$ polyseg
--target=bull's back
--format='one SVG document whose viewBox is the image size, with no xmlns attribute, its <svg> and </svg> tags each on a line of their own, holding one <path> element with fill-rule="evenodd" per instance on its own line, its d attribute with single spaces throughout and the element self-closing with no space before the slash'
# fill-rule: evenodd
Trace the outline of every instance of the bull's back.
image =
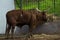
<svg viewBox="0 0 60 40">
<path fill-rule="evenodd" d="M 21 23 L 28 23 L 30 21 L 31 17 L 31 13 L 27 12 L 29 11 L 21 10 L 13 10 L 8 12 L 7 11 L 6 18 L 8 23 L 11 22 L 9 23 L 13 22 L 14 24 L 14 22 Z"/>
</svg>

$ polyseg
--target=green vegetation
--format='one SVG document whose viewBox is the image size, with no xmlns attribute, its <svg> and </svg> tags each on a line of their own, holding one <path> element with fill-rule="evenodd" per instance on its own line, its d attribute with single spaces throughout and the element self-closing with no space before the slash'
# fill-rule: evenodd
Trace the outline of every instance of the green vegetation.
<svg viewBox="0 0 60 40">
<path fill-rule="evenodd" d="M 48 10 L 46 9 L 50 8 L 48 11 L 48 13 L 53 13 L 58 16 L 60 16 L 60 0 L 55 0 L 55 9 L 54 6 L 54 0 L 39 0 L 39 9 L 42 10 Z M 29 1 L 23 0 L 22 3 L 22 9 L 27 10 L 27 9 L 38 8 L 38 2 L 36 0 L 34 1 Z M 16 3 L 16 9 L 19 9 L 18 5 Z M 20 2 L 20 0 L 16 0 L 18 1 L 19 4 Z"/>
</svg>

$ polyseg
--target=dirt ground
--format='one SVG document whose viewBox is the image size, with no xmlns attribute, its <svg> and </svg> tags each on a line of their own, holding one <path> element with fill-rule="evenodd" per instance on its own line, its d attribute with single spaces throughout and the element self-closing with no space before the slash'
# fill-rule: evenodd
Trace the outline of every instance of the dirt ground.
<svg viewBox="0 0 60 40">
<path fill-rule="evenodd" d="M 34 36 L 30 38 L 26 38 L 25 36 L 19 37 L 18 36 L 13 38 L 13 39 L 12 38 L 6 39 L 5 38 L 4 36 L 0 37 L 0 40 L 54 40 L 60 40 L 60 35 L 52 35 L 40 34 L 42 35 L 34 34 L 36 35 L 32 35 Z"/>
<path fill-rule="evenodd" d="M 6 39 L 4 35 L 0 35 L 0 40 L 60 40 L 60 34 L 49 35 L 45 34 L 34 34 L 36 35 L 32 35 L 34 36 L 30 38 L 26 38 L 26 36 L 20 36 L 22 35 L 16 36 L 15 35 L 13 39 L 11 38 Z M 59 19 L 59 21 L 60 21 L 60 20 Z"/>
</svg>

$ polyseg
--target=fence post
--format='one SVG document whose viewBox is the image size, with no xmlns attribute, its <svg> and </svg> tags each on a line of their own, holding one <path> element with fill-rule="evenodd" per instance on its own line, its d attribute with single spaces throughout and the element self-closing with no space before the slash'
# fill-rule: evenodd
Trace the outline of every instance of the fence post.
<svg viewBox="0 0 60 40">
<path fill-rule="evenodd" d="M 20 9 L 22 9 L 22 0 L 20 0 Z"/>
<path fill-rule="evenodd" d="M 39 0 L 38 1 L 38 10 L 39 8 Z"/>
<path fill-rule="evenodd" d="M 55 0 L 54 1 L 54 14 L 55 12 Z"/>
<path fill-rule="evenodd" d="M 54 9 L 53 7 L 54 11 L 54 15 L 56 15 L 55 12 L 55 0 L 53 0 Z"/>
</svg>

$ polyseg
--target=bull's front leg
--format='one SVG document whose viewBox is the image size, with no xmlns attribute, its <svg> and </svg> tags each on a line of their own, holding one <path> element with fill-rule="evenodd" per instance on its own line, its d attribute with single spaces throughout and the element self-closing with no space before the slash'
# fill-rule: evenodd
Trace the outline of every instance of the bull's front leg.
<svg viewBox="0 0 60 40">
<path fill-rule="evenodd" d="M 34 30 L 36 26 L 35 23 L 29 26 L 29 32 L 26 37 L 26 40 L 29 40 L 27 39 L 32 38 L 32 40 L 33 40 L 33 35 L 32 31 Z"/>
<path fill-rule="evenodd" d="M 29 30 L 29 37 L 32 37 L 33 33 L 32 32 L 36 27 L 36 15 L 33 15 L 30 23 Z"/>
<path fill-rule="evenodd" d="M 32 37 L 33 35 L 32 31 L 33 33 L 33 31 L 36 27 L 36 23 L 34 21 L 29 28 L 29 37 Z"/>
</svg>

